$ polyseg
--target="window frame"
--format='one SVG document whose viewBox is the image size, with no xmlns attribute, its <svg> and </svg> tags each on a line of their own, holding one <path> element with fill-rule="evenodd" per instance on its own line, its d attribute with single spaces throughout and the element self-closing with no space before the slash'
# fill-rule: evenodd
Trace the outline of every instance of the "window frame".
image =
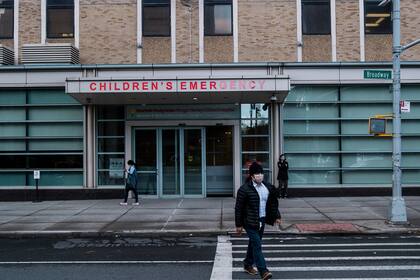
<svg viewBox="0 0 420 280">
<path fill-rule="evenodd" d="M 329 24 L 329 31 L 324 33 L 325 32 L 312 32 L 314 33 L 304 31 L 304 25 L 305 27 L 304 21 L 305 17 L 304 16 L 304 10 L 305 0 L 302 0 L 301 5 L 301 21 L 302 31 L 302 35 L 331 35 L 331 28 L 332 30 L 331 21 L 331 1 L 329 0 L 317 0 L 319 1 L 313 0 L 307 0 L 308 3 L 313 2 L 310 4 L 315 5 L 322 5 L 327 4 L 328 6 L 329 14 L 328 12 Z"/>
<path fill-rule="evenodd" d="M 382 1 L 378 0 L 374 0 L 376 1 L 376 6 L 385 10 L 388 6 L 389 9 L 390 17 L 390 29 L 384 32 L 377 32 L 379 31 L 373 32 L 367 32 L 367 25 L 366 27 L 367 21 L 367 16 L 368 12 L 367 9 L 369 5 L 372 5 L 373 1 L 370 1 L 364 0 L 364 34 L 367 35 L 391 35 L 393 34 L 392 19 L 392 1 L 387 4 L 387 5 L 383 7 L 379 7 L 378 4 Z M 376 11 L 373 12 L 376 13 L 380 13 L 382 12 Z"/>
<path fill-rule="evenodd" d="M 171 37 L 172 33 L 171 26 L 171 16 L 172 18 L 171 11 L 171 1 L 167 0 L 167 3 L 164 3 L 157 1 L 154 3 L 147 3 L 146 4 L 144 0 L 142 2 L 142 37 Z M 145 7 L 168 7 L 169 11 L 169 29 L 167 34 L 145 34 Z"/>
<path fill-rule="evenodd" d="M 15 21 L 14 14 L 14 1 L 12 0 L 11 3 L 5 2 L 7 3 L 0 3 L 0 9 L 10 9 L 12 12 L 12 29 L 11 36 L 2 36 L 0 32 L 0 39 L 14 39 L 14 19 Z"/>
<path fill-rule="evenodd" d="M 75 38 L 75 19 L 74 21 L 75 13 L 75 8 L 74 1 L 72 1 L 72 4 L 49 4 L 49 0 L 46 0 L 46 7 L 45 5 L 46 13 L 46 19 L 45 17 L 46 25 L 46 38 L 49 39 L 70 39 Z M 64 8 L 70 9 L 73 11 L 72 24 L 72 36 L 65 37 L 61 36 L 51 36 L 50 33 L 50 26 L 48 23 L 49 14 L 51 9 L 66 9 Z"/>
<path fill-rule="evenodd" d="M 204 0 L 203 5 L 204 5 L 203 9 L 204 15 L 203 14 L 204 20 L 203 22 L 204 26 L 203 25 L 204 32 L 204 36 L 210 36 L 208 37 L 215 36 L 233 36 L 233 1 L 231 0 L 211 0 L 208 2 Z M 206 8 L 209 6 L 230 6 L 230 28 L 231 32 L 229 33 L 207 33 L 206 30 L 206 16 L 205 18 L 206 12 Z"/>
</svg>

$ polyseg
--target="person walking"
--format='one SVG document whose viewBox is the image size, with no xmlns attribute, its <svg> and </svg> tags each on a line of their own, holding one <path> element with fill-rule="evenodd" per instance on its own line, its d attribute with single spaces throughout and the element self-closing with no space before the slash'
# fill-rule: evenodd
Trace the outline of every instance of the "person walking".
<svg viewBox="0 0 420 280">
<path fill-rule="evenodd" d="M 246 257 L 243 262 L 245 272 L 252 275 L 260 274 L 261 278 L 265 280 L 272 278 L 272 273 L 267 269 L 265 259 L 262 252 L 262 240 L 265 224 L 274 225 L 274 223 L 280 224 L 281 215 L 278 209 L 278 201 L 275 187 L 264 181 L 263 168 L 257 162 L 253 162 L 249 168 L 249 176 L 245 183 L 240 187 L 237 194 L 235 209 L 235 222 L 237 234 L 241 235 L 244 228 L 249 239 Z M 258 272 L 254 267 L 255 263 Z"/>
<path fill-rule="evenodd" d="M 277 162 L 278 170 L 277 181 L 278 179 L 278 197 L 286 198 L 288 195 L 287 191 L 288 189 L 288 172 L 289 166 L 284 154 L 279 155 L 279 161 Z"/>
<path fill-rule="evenodd" d="M 128 160 L 127 163 L 128 167 L 126 171 L 127 173 L 127 177 L 125 187 L 124 197 L 124 201 L 119 204 L 123 206 L 125 206 L 129 204 L 127 202 L 128 198 L 128 194 L 130 190 L 134 193 L 135 198 L 135 202 L 131 205 L 135 205 L 137 206 L 139 205 L 138 198 L 138 193 L 137 189 L 138 181 L 137 172 L 134 161 L 132 160 Z"/>
</svg>

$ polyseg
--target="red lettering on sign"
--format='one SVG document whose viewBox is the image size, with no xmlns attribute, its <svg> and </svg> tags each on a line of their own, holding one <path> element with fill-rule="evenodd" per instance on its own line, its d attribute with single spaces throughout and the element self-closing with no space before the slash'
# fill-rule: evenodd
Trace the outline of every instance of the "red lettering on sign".
<svg viewBox="0 0 420 280">
<path fill-rule="evenodd" d="M 118 86 L 118 82 L 114 82 L 114 90 L 119 91 L 120 89 Z"/>
<path fill-rule="evenodd" d="M 96 89 L 96 83 L 94 82 L 92 83 L 90 83 L 89 88 L 91 91 L 96 91 L 97 87 Z"/>
<path fill-rule="evenodd" d="M 232 90 L 236 89 L 236 84 L 235 80 L 231 80 L 230 83 L 230 89 Z"/>
<path fill-rule="evenodd" d="M 142 90 L 147 91 L 148 89 L 148 82 L 142 82 Z"/>
<path fill-rule="evenodd" d="M 128 82 L 123 82 L 123 85 L 122 86 L 124 91 L 126 91 L 130 89 L 130 83 Z"/>
<path fill-rule="evenodd" d="M 216 82 L 214 81 L 210 81 L 210 91 L 212 89 L 216 89 Z"/>
<path fill-rule="evenodd" d="M 201 91 L 202 90 L 206 90 L 207 89 L 207 85 L 206 81 L 202 81 L 200 84 Z"/>
<path fill-rule="evenodd" d="M 139 83 L 137 82 L 133 82 L 132 84 L 133 90 L 135 90 L 139 91 L 140 90 L 139 85 Z"/>
<path fill-rule="evenodd" d="M 242 80 L 240 80 L 239 83 L 239 89 L 241 90 L 245 90 L 246 88 L 246 81 Z"/>
<path fill-rule="evenodd" d="M 167 82 L 166 85 L 166 89 L 168 90 L 172 90 L 173 88 L 173 82 Z"/>
<path fill-rule="evenodd" d="M 101 91 L 105 91 L 106 89 L 106 83 L 99 83 L 99 90 Z"/>
<path fill-rule="evenodd" d="M 197 90 L 198 88 L 198 82 L 191 82 L 190 85 L 190 90 Z"/>
<path fill-rule="evenodd" d="M 158 82 L 152 82 L 152 86 L 151 89 L 154 90 L 158 90 Z"/>
<path fill-rule="evenodd" d="M 249 87 L 250 89 L 254 89 L 256 86 L 256 85 L 255 81 L 251 80 L 253 81 L 249 81 Z"/>
<path fill-rule="evenodd" d="M 180 84 L 180 89 L 182 90 L 186 90 L 187 89 L 186 86 L 186 82 L 184 81 L 183 80 Z"/>
<path fill-rule="evenodd" d="M 259 80 L 258 83 L 259 81 L 260 89 L 263 89 L 264 87 L 264 85 L 266 81 L 264 80 Z"/>
</svg>

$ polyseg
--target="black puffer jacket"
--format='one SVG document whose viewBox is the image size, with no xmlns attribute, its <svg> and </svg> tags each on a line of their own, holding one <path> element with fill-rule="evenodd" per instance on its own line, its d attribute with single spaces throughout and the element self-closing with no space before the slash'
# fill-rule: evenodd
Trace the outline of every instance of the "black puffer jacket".
<svg viewBox="0 0 420 280">
<path fill-rule="evenodd" d="M 256 229 L 260 228 L 259 227 L 259 207 L 260 201 L 259 196 L 257 191 L 253 185 L 253 182 L 250 180 L 240 187 L 237 193 L 236 203 L 235 208 L 235 221 L 236 227 L 248 227 Z M 282 218 L 278 209 L 278 202 L 275 188 L 269 183 L 263 182 L 263 184 L 268 188 L 269 194 L 266 206 L 266 213 L 265 222 L 270 225 L 274 224 L 276 220 Z"/>
</svg>

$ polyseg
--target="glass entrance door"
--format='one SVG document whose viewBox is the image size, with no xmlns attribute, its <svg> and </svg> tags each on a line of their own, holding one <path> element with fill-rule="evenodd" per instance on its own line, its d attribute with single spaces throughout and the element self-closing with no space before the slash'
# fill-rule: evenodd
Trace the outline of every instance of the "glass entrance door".
<svg viewBox="0 0 420 280">
<path fill-rule="evenodd" d="M 205 193 L 205 140 L 205 132 L 204 128 L 178 128 L 136 128 L 134 131 L 134 141 L 135 161 L 137 164 L 139 176 L 139 193 L 143 195 L 155 195 L 163 197 L 175 197 L 194 196 L 203 197 Z"/>
</svg>

